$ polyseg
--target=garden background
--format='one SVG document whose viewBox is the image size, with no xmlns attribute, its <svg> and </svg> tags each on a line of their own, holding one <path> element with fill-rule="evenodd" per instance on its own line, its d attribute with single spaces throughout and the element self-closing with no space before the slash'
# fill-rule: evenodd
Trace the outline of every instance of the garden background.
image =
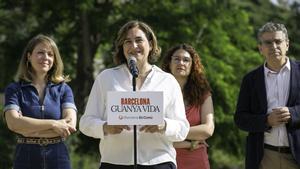
<svg viewBox="0 0 300 169">
<path fill-rule="evenodd" d="M 286 0 L 183 0 L 39 0 L 0 0 L 0 104 L 0 111 L 2 115 L 3 103 L 3 93 L 6 86 L 13 81 L 22 52 L 29 39 L 40 33 L 48 35 L 55 39 L 61 52 L 65 67 L 65 73 L 70 75 L 73 80 L 69 83 L 73 90 L 78 111 L 78 120 L 83 113 L 85 104 L 95 77 L 103 68 L 113 67 L 112 52 L 112 44 L 120 27 L 129 20 L 141 20 L 151 25 L 157 36 L 159 44 L 162 48 L 162 56 L 170 46 L 183 42 L 192 44 L 198 51 L 206 69 L 206 73 L 213 90 L 213 97 L 215 112 L 215 120 L 216 126 L 214 134 L 208 141 L 209 145 L 209 156 L 212 169 L 243 169 L 245 139 L 246 133 L 239 130 L 232 121 L 242 76 L 264 62 L 258 51 L 256 40 L 256 33 L 258 28 L 268 21 L 280 22 L 286 25 L 289 33 L 290 45 L 288 56 L 292 59 L 300 59 L 300 4 L 299 0 L 290 1 Z M 93 169 L 98 167 L 99 160 L 98 145 L 99 141 L 85 136 L 78 131 L 66 140 L 70 150 L 73 169 Z M 11 168 L 15 143 L 15 135 L 7 129 L 1 114 L 0 127 L 0 169 L 6 169 Z"/>
</svg>

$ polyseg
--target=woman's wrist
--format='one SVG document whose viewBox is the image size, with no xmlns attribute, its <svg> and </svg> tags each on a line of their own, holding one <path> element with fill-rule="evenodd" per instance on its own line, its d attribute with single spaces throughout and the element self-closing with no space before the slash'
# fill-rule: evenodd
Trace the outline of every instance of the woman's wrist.
<svg viewBox="0 0 300 169">
<path fill-rule="evenodd" d="M 158 125 L 158 128 L 159 132 L 164 133 L 166 130 L 166 124 L 167 126 L 165 119 L 162 124 Z"/>
<path fill-rule="evenodd" d="M 190 143 L 190 151 L 191 151 L 195 150 L 198 144 L 198 141 L 194 140 L 191 140 Z"/>
</svg>

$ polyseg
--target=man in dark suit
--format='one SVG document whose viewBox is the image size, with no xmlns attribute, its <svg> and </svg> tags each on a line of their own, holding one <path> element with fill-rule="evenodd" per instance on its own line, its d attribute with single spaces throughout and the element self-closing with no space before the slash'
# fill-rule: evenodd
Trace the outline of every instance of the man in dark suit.
<svg viewBox="0 0 300 169">
<path fill-rule="evenodd" d="M 245 165 L 246 169 L 300 169 L 300 77 L 300 63 L 291 60 L 286 56 L 289 46 L 289 42 L 287 30 L 283 24 L 268 22 L 259 29 L 258 34 L 258 46 L 260 53 L 264 56 L 265 60 L 264 64 L 247 74 L 243 79 L 240 90 L 236 111 L 234 118 L 236 125 L 241 129 L 248 132 L 246 147 L 246 160 Z"/>
</svg>

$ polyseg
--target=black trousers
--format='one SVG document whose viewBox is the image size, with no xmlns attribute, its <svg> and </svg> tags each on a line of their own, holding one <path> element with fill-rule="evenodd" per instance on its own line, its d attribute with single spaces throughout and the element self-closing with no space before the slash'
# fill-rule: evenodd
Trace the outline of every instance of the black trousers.
<svg viewBox="0 0 300 169">
<path fill-rule="evenodd" d="M 137 169 L 176 169 L 175 163 L 174 165 L 172 162 L 165 162 L 167 163 L 163 163 L 154 165 L 146 166 L 148 165 L 137 165 Z M 101 163 L 101 165 L 99 169 L 134 169 L 134 166 L 132 165 L 118 165 L 107 163 Z"/>
</svg>

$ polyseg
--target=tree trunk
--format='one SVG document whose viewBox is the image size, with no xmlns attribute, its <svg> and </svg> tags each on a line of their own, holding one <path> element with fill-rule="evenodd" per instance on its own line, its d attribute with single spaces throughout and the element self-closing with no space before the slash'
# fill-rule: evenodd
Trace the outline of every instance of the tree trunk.
<svg viewBox="0 0 300 169">
<path fill-rule="evenodd" d="M 91 34 L 89 28 L 89 23 L 87 13 L 86 11 L 82 11 L 81 18 L 81 24 L 82 28 L 81 33 L 81 39 L 78 48 L 78 57 L 76 71 L 77 71 L 76 75 L 77 75 L 73 85 L 74 87 L 75 102 L 78 110 L 79 115 L 83 114 L 85 105 L 86 102 L 88 97 L 94 80 L 93 75 L 94 68 L 93 67 L 93 60 L 95 55 L 95 51 L 91 49 L 93 48 L 90 40 Z"/>
</svg>

